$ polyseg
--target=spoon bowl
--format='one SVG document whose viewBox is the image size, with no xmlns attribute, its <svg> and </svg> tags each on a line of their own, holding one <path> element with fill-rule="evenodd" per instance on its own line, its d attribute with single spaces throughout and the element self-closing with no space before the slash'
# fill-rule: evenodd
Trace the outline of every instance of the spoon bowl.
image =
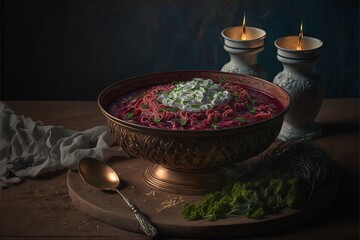
<svg viewBox="0 0 360 240">
<path fill-rule="evenodd" d="M 96 188 L 104 190 L 114 190 L 118 187 L 120 183 L 120 179 L 116 172 L 108 165 L 102 162 L 95 159 L 89 158 L 84 158 L 79 161 L 79 173 L 82 178 L 87 182 Z"/>
</svg>

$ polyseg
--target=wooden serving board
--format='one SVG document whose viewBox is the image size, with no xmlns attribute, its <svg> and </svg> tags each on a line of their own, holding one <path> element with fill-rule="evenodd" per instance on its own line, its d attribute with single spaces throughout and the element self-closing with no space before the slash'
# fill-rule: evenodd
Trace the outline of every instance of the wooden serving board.
<svg viewBox="0 0 360 240">
<path fill-rule="evenodd" d="M 280 231 L 297 225 L 316 215 L 327 208 L 335 197 L 337 190 L 338 182 L 324 186 L 314 192 L 311 202 L 306 205 L 303 209 L 299 210 L 286 208 L 277 214 L 267 215 L 264 219 L 256 220 L 247 218 L 243 216 L 232 217 L 215 221 L 197 220 L 199 221 L 186 221 L 180 213 L 182 203 L 194 203 L 201 200 L 202 196 L 172 194 L 154 189 L 152 189 L 145 184 L 143 180 L 143 172 L 148 165 L 147 161 L 137 158 L 132 159 L 118 159 L 109 163 L 120 176 L 122 183 L 120 189 L 122 193 L 130 199 L 153 223 L 158 229 L 159 235 L 163 236 L 180 237 L 187 237 L 191 238 L 198 237 L 236 237 Z M 84 213 L 99 220 L 116 227 L 133 232 L 141 232 L 141 229 L 133 213 L 123 200 L 117 193 L 107 192 L 93 188 L 82 180 L 77 171 L 68 171 L 67 182 L 68 190 L 74 206 Z M 180 203 L 174 207 L 158 211 L 163 207 L 162 202 L 171 200 L 170 198 Z"/>
</svg>

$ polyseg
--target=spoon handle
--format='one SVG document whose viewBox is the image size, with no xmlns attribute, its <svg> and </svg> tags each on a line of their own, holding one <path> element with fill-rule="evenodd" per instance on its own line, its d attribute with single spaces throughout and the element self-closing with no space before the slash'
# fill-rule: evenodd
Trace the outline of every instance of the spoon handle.
<svg viewBox="0 0 360 240">
<path fill-rule="evenodd" d="M 123 195 L 118 189 L 115 189 L 116 192 L 119 193 L 124 200 L 127 204 L 133 211 L 144 233 L 149 237 L 154 238 L 156 235 L 157 237 L 158 232 L 157 230 L 153 225 L 144 215 L 135 205 L 130 202 L 128 198 Z"/>
</svg>

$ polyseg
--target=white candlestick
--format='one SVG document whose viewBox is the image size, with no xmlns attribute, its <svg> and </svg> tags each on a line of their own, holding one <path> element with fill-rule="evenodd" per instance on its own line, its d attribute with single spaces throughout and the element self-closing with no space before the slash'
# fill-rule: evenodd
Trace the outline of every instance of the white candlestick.
<svg viewBox="0 0 360 240">
<path fill-rule="evenodd" d="M 274 44 L 277 48 L 277 58 L 283 65 L 284 70 L 276 75 L 273 82 L 288 91 L 292 97 L 292 107 L 285 117 L 284 123 L 278 138 L 285 141 L 294 138 L 315 138 L 321 136 L 322 132 L 321 127 L 314 122 L 321 106 L 324 94 L 324 86 L 320 77 L 315 71 L 315 65 L 319 55 L 319 51 L 323 44 L 321 40 L 309 37 L 302 37 L 301 49 L 297 51 L 298 36 L 291 36 L 277 39 Z"/>
</svg>

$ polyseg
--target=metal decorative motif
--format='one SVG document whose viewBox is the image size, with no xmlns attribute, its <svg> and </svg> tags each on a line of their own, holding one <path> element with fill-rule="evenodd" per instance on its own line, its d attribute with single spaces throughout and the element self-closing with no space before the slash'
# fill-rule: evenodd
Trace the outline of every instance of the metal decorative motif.
<svg viewBox="0 0 360 240">
<path fill-rule="evenodd" d="M 163 136 L 149 133 L 139 133 L 128 129 L 109 119 L 108 124 L 116 141 L 125 151 L 131 155 L 144 158 L 149 161 L 169 168 L 185 170 L 201 170 L 212 169 L 225 166 L 235 162 L 242 161 L 266 149 L 276 137 L 282 124 L 282 118 L 265 127 L 244 133 L 234 130 L 234 135 L 219 137 L 197 137 L 195 133 L 188 137 Z"/>
<path fill-rule="evenodd" d="M 137 207 L 137 206 L 130 202 L 130 200 L 126 197 L 118 190 L 116 188 L 116 190 L 121 196 L 134 213 L 137 219 L 142 230 L 148 237 L 153 238 L 157 236 L 158 232 L 156 228 L 146 217 Z"/>
</svg>

